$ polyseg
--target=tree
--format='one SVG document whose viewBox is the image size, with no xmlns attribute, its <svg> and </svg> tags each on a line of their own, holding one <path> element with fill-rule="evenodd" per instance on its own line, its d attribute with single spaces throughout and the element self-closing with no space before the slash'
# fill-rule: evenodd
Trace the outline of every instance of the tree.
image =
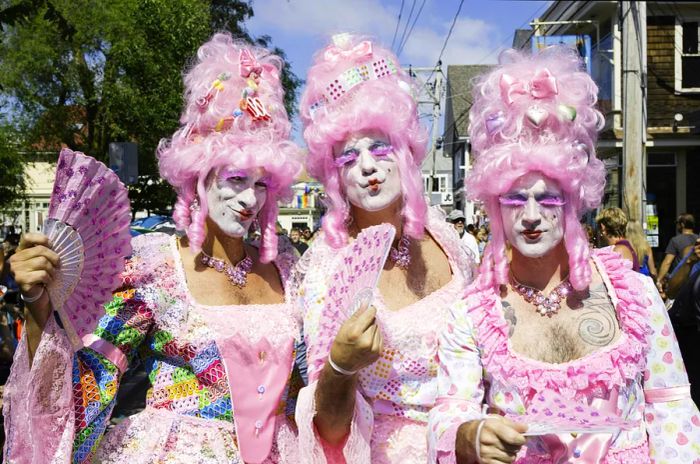
<svg viewBox="0 0 700 464">
<path fill-rule="evenodd" d="M 11 115 L 15 126 L 22 127 L 27 146 L 58 152 L 61 143 L 106 161 L 109 142 L 132 141 L 139 145 L 139 172 L 151 177 L 157 173 L 155 153 L 158 142 L 175 131 L 182 106 L 182 70 L 201 44 L 216 30 L 229 30 L 236 36 L 252 39 L 241 25 L 254 13 L 249 2 L 237 0 L 178 0 L 113 0 L 109 2 L 93 2 L 85 0 L 0 0 L 0 26 L 3 30 L 0 48 L 0 101 Z M 287 66 L 282 77 L 287 87 L 287 108 L 293 108 L 295 92 L 300 83 Z M 268 46 L 271 38 L 263 37 L 253 41 Z M 173 197 L 161 191 L 156 197 L 165 200 Z M 131 193 L 138 196 L 145 190 L 134 188 Z M 153 210 L 161 210 L 167 205 L 155 205 Z"/>
<path fill-rule="evenodd" d="M 17 135 L 11 127 L 7 126 L 0 126 L 0 166 L 3 166 L 0 170 L 0 211 L 6 210 L 22 200 L 26 186 L 25 178 L 23 174 L 23 166 L 24 162 L 23 157 L 18 151 Z"/>
</svg>

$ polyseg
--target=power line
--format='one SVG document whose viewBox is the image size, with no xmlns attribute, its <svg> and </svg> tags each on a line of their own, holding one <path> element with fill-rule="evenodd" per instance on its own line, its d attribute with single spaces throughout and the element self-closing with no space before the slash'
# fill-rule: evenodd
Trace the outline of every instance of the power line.
<svg viewBox="0 0 700 464">
<path fill-rule="evenodd" d="M 436 69 L 441 66 L 441 62 L 442 56 L 450 38 L 455 25 L 465 0 L 461 0 L 455 15 L 454 16 L 452 23 L 444 42 L 442 48 L 435 66 L 428 77 L 418 93 L 420 94 L 427 85 L 434 74 Z"/>
<path fill-rule="evenodd" d="M 403 9 L 404 5 L 404 0 L 401 0 L 401 4 L 400 9 L 398 16 L 394 34 L 392 40 L 391 49 L 393 49 L 398 30 L 400 23 Z"/>
<path fill-rule="evenodd" d="M 398 50 L 403 42 L 407 32 L 407 30 L 411 21 L 415 7 L 416 3 L 416 0 L 413 0 L 409 15 L 404 26 L 401 37 L 399 40 L 399 45 L 397 48 L 397 56 L 398 54 Z"/>
<path fill-rule="evenodd" d="M 440 54 L 438 58 L 438 62 L 440 62 L 449 40 L 453 31 L 455 25 L 465 0 L 461 0 L 456 13 L 454 17 L 450 28 L 443 44 Z"/>
<path fill-rule="evenodd" d="M 405 40 L 401 44 L 399 48 L 398 47 L 397 55 L 398 57 L 402 53 L 403 49 L 411 35 L 413 30 L 427 0 L 423 0 L 420 7 L 418 12 L 409 30 Z"/>
</svg>

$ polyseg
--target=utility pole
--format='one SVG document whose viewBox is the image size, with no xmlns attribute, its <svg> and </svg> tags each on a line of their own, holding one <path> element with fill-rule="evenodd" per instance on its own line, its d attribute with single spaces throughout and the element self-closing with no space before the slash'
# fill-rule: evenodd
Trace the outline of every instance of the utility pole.
<svg viewBox="0 0 700 464">
<path fill-rule="evenodd" d="M 431 132 L 430 149 L 423 164 L 423 172 L 425 172 L 427 162 L 430 162 L 429 170 L 430 174 L 429 188 L 428 195 L 433 191 L 433 183 L 437 182 L 436 173 L 437 164 L 436 157 L 438 151 L 443 151 L 438 147 L 441 136 L 440 129 L 440 122 L 442 115 L 443 80 L 442 63 L 439 61 L 435 67 L 412 67 L 408 70 L 416 80 L 421 90 L 420 94 L 416 95 L 417 103 L 419 107 L 431 106 L 433 122 Z"/>
<path fill-rule="evenodd" d="M 623 26 L 622 56 L 623 68 L 623 175 L 622 183 L 623 201 L 631 219 L 644 223 L 645 184 L 646 174 L 646 16 L 646 3 L 639 1 L 621 1 Z"/>
</svg>

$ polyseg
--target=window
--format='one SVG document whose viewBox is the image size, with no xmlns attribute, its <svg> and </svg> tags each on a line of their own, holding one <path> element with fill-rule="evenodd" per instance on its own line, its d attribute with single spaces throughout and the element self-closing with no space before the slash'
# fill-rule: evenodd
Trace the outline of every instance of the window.
<svg viewBox="0 0 700 464">
<path fill-rule="evenodd" d="M 700 92 L 700 58 L 699 35 L 699 29 L 700 23 L 696 21 L 681 22 L 680 29 L 680 39 L 681 45 L 679 53 L 677 48 L 677 65 L 680 61 L 680 70 L 676 69 L 676 80 L 680 79 L 680 89 L 676 84 L 677 90 L 695 90 Z"/>
<path fill-rule="evenodd" d="M 431 187 L 431 176 L 427 174 L 423 174 L 424 187 L 426 192 L 433 192 L 437 193 L 442 192 L 448 192 L 448 175 L 442 174 L 435 175 L 434 182 L 432 182 L 432 190 Z"/>
</svg>

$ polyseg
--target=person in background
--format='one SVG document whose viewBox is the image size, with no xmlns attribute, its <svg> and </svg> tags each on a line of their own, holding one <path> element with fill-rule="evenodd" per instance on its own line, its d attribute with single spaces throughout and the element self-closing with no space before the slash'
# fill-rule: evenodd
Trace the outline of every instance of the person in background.
<svg viewBox="0 0 700 464">
<path fill-rule="evenodd" d="M 620 208 L 614 207 L 610 207 L 602 210 L 596 218 L 596 223 L 598 224 L 601 241 L 601 246 L 612 246 L 614 251 L 618 253 L 624 258 L 632 262 L 634 271 L 639 271 L 639 262 L 638 257 L 632 245 L 626 238 L 626 229 L 628 221 L 626 214 Z"/>
<path fill-rule="evenodd" d="M 306 251 L 308 249 L 308 245 L 302 241 L 302 234 L 299 228 L 293 227 L 290 232 L 290 238 L 292 245 L 298 251 L 299 255 L 303 255 Z"/>
<path fill-rule="evenodd" d="M 483 256 L 485 248 L 488 242 L 489 238 L 489 234 L 488 230 L 484 225 L 478 229 L 477 236 L 479 253 L 480 257 Z"/>
<path fill-rule="evenodd" d="M 312 236 L 312 232 L 310 228 L 308 227 L 304 227 L 302 231 L 302 235 L 301 240 L 308 245 L 310 243 Z"/>
<path fill-rule="evenodd" d="M 633 220 L 628 222 L 626 230 L 626 237 L 632 246 L 639 260 L 639 272 L 643 274 L 651 277 L 656 281 L 657 270 L 655 264 L 652 250 L 650 245 L 646 238 L 646 235 L 639 221 Z"/>
<path fill-rule="evenodd" d="M 690 383 L 691 396 L 696 405 L 700 406 L 700 345 L 697 341 L 700 330 L 700 239 L 696 239 L 695 245 L 687 247 L 684 251 L 684 258 L 672 273 L 666 288 L 667 296 L 675 300 L 669 311 L 669 315 L 689 377 Z"/>
<path fill-rule="evenodd" d="M 698 236 L 694 231 L 695 221 L 693 214 L 685 213 L 679 216 L 676 223 L 678 234 L 671 239 L 668 244 L 665 251 L 665 255 L 660 266 L 656 281 L 658 289 L 663 289 L 664 284 L 664 280 L 672 266 L 678 262 L 682 256 L 682 251 L 686 248 L 694 243 Z"/>
<path fill-rule="evenodd" d="M 477 265 L 480 261 L 480 253 L 478 243 L 471 230 L 476 229 L 471 223 L 465 230 L 465 216 L 461 210 L 455 209 L 448 215 L 447 220 L 452 223 L 453 226 L 457 232 L 462 242 L 471 252 Z"/>
<path fill-rule="evenodd" d="M 585 233 L 588 238 L 588 243 L 591 248 L 595 248 L 596 246 L 595 230 L 594 229 L 590 224 L 583 224 L 583 228 Z"/>
</svg>

